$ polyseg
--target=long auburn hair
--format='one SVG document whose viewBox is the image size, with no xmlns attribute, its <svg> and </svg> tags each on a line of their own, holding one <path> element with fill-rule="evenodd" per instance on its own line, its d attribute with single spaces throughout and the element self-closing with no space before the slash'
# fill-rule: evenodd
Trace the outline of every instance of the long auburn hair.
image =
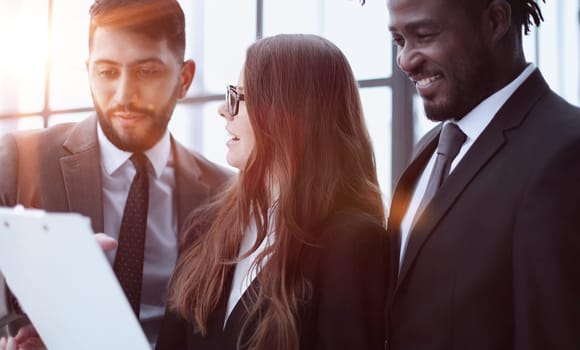
<svg viewBox="0 0 580 350">
<path fill-rule="evenodd" d="M 257 240 L 251 251 L 255 251 L 272 227 L 276 239 L 258 256 L 253 265 L 261 268 L 256 278 L 259 286 L 253 293 L 251 305 L 247 305 L 249 316 L 238 339 L 238 348 L 261 349 L 298 349 L 300 329 L 298 318 L 299 308 L 309 296 L 309 283 L 303 279 L 299 266 L 300 253 L 304 246 L 315 242 L 320 228 L 332 215 L 343 211 L 371 217 L 383 226 L 385 221 L 383 203 L 377 180 L 373 151 L 363 116 L 357 82 L 343 53 L 329 41 L 316 35 L 284 34 L 259 40 L 248 48 L 244 69 L 244 90 L 246 107 L 255 136 L 255 146 L 244 169 L 227 189 L 210 204 L 199 210 L 189 229 L 188 235 L 203 234 L 183 248 L 177 263 L 170 290 L 169 307 L 194 324 L 196 333 L 207 334 L 208 318 L 223 297 L 230 292 L 226 289 L 236 264 L 241 258 L 238 254 L 243 233 L 253 219 L 257 225 Z M 276 207 L 275 220 L 270 221 L 268 213 L 271 207 Z M 272 196 L 272 186 L 276 187 L 276 195 Z M 266 256 L 268 263 L 261 263 Z"/>
</svg>

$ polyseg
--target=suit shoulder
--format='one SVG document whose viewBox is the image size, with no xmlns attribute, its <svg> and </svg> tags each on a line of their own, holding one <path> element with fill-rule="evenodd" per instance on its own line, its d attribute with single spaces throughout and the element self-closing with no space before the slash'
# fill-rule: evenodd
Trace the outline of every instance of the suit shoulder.
<svg viewBox="0 0 580 350">
<path fill-rule="evenodd" d="M 564 126 L 568 123 L 578 126 L 580 125 L 580 107 L 571 104 L 562 97 L 551 90 L 544 95 L 532 109 L 532 113 L 549 116 L 547 121 L 556 124 L 565 123 Z"/>
<path fill-rule="evenodd" d="M 200 181 L 206 184 L 211 188 L 219 187 L 233 177 L 234 173 L 226 168 L 215 163 L 209 160 L 199 153 L 187 148 L 175 140 L 173 141 L 177 159 L 176 160 L 177 164 L 185 164 L 185 162 L 191 162 Z"/>
<path fill-rule="evenodd" d="M 0 145 L 16 155 L 29 155 L 24 159 L 52 158 L 51 155 L 57 157 L 63 149 L 63 145 L 76 123 L 67 123 L 65 124 L 58 124 L 48 128 L 18 131 L 11 132 L 3 136 L 0 141 Z M 32 158 L 31 155 L 37 155 Z"/>
<path fill-rule="evenodd" d="M 531 110 L 523 128 L 524 132 L 523 137 L 528 137 L 528 141 L 523 144 L 531 143 L 541 148 L 536 151 L 540 153 L 557 153 L 570 147 L 575 148 L 580 140 L 580 108 L 569 103 L 561 97 L 552 91 L 548 92 L 550 93 L 545 94 Z"/>
<path fill-rule="evenodd" d="M 234 174 L 234 172 L 220 165 L 209 160 L 202 155 L 197 152 L 190 151 L 193 157 L 195 158 L 205 177 L 210 177 L 214 179 L 219 182 L 224 182 L 231 178 Z"/>
<path fill-rule="evenodd" d="M 192 152 L 202 170 L 213 177 L 217 177 L 222 180 L 226 180 L 233 176 L 234 174 L 232 171 L 220 165 L 209 160 L 202 155 L 196 152 Z"/>
<path fill-rule="evenodd" d="M 42 140 L 47 139 L 54 140 L 55 138 L 64 140 L 70 131 L 77 123 L 64 123 L 51 126 L 47 128 L 32 129 L 28 130 L 23 130 L 10 132 L 5 135 L 1 139 L 12 138 L 19 143 L 23 141 L 37 140 Z"/>
<path fill-rule="evenodd" d="M 359 285 L 363 280 L 370 281 L 376 287 L 386 285 L 387 272 L 385 273 L 389 260 L 389 254 L 387 234 L 384 228 L 375 220 L 369 217 L 346 214 L 336 215 L 325 224 L 316 244 L 308 245 L 301 260 L 305 276 L 316 283 L 326 284 L 333 294 L 335 289 L 340 290 L 348 290 L 350 284 Z M 338 287 L 335 283 L 327 284 L 330 280 L 339 281 L 346 284 Z"/>
<path fill-rule="evenodd" d="M 387 240 L 387 234 L 385 228 L 374 218 L 367 214 L 347 212 L 339 212 L 332 216 L 323 226 L 322 233 L 320 237 L 322 245 L 331 248 L 335 248 L 339 246 L 352 247 L 353 243 L 357 245 L 370 246 L 376 245 L 381 246 L 385 245 Z"/>
</svg>

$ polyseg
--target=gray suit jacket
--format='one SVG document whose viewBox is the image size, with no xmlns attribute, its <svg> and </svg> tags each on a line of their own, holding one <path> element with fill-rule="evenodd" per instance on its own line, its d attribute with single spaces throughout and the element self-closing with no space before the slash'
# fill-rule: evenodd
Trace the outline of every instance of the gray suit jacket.
<svg viewBox="0 0 580 350">
<path fill-rule="evenodd" d="M 103 232 L 103 216 L 100 155 L 98 146 L 96 117 L 92 116 L 79 123 L 60 124 L 46 129 L 9 134 L 0 138 L 0 206 L 12 206 L 20 204 L 26 207 L 38 208 L 53 212 L 77 212 L 90 218 L 94 232 Z M 231 172 L 210 162 L 199 154 L 189 151 L 172 138 L 171 142 L 175 163 L 175 177 L 176 183 L 175 198 L 178 211 L 178 224 L 180 230 L 188 214 L 220 188 L 223 183 L 231 176 Z M 0 278 L 0 336 L 3 325 L 14 320 L 12 303 L 5 291 L 3 278 Z"/>
</svg>

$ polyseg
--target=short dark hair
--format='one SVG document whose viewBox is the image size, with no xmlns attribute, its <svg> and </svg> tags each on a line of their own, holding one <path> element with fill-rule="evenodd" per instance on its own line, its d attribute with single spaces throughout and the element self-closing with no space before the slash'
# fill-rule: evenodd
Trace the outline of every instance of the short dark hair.
<svg viewBox="0 0 580 350">
<path fill-rule="evenodd" d="M 185 20 L 183 11 L 177 0 L 95 0 L 90 8 L 89 13 L 91 17 L 89 31 L 89 49 L 91 49 L 94 33 L 97 27 L 107 27 L 135 32 L 146 35 L 151 38 L 157 40 L 167 39 L 169 48 L 175 53 L 178 58 L 183 59 L 185 50 Z"/>
</svg>

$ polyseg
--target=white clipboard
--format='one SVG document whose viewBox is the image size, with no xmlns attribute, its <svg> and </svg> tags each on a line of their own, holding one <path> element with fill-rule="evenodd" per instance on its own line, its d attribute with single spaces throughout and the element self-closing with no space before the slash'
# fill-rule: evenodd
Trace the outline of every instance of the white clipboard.
<svg viewBox="0 0 580 350">
<path fill-rule="evenodd" d="M 150 350 L 150 346 L 102 250 L 94 238 L 89 218 L 73 213 L 48 213 L 40 210 L 17 208 L 0 208 L 0 269 L 13 293 L 41 336 L 48 350 L 127 350 Z"/>
</svg>

